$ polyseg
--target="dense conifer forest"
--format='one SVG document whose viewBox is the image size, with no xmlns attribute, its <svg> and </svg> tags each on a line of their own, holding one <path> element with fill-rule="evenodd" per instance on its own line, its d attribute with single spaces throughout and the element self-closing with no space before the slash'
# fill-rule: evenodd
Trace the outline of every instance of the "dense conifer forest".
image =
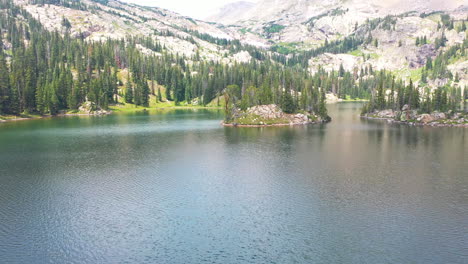
<svg viewBox="0 0 468 264">
<path fill-rule="evenodd" d="M 261 61 L 253 60 L 249 63 L 225 65 L 216 62 L 200 60 L 196 57 L 188 58 L 166 52 L 157 41 L 148 36 L 136 37 L 129 37 L 119 40 L 108 39 L 102 42 L 87 41 L 82 38 L 71 38 L 68 33 L 50 32 L 44 29 L 40 23 L 10 1 L 1 1 L 0 26 L 7 44 L 2 43 L 0 55 L 0 112 L 7 114 L 33 113 L 54 114 L 61 110 L 75 110 L 85 101 L 90 101 L 105 109 L 111 104 L 116 104 L 122 101 L 148 107 L 150 95 L 162 101 L 160 85 L 165 87 L 164 98 L 177 103 L 199 99 L 201 104 L 206 105 L 216 97 L 221 96 L 228 85 L 236 85 L 241 88 L 246 107 L 257 104 L 280 103 L 285 93 L 296 94 L 302 91 L 309 96 L 308 107 L 312 110 L 320 105 L 319 82 L 312 86 L 312 78 L 304 69 L 288 67 L 267 60 Z M 125 84 L 125 89 L 119 89 L 123 84 L 117 73 L 124 69 L 128 69 L 128 80 Z M 161 52 L 161 56 L 143 54 L 137 47 L 137 43 L 153 51 Z M 70 25 L 64 17 L 62 25 L 66 28 Z M 330 80 L 321 78 L 320 82 L 330 82 Z M 295 105 L 298 109 L 306 106 Z"/>
<path fill-rule="evenodd" d="M 25 113 L 56 114 L 62 111 L 76 111 L 84 102 L 92 102 L 104 110 L 112 105 L 125 103 L 148 107 L 151 100 L 158 102 L 173 101 L 176 105 L 187 104 L 207 105 L 217 98 L 230 98 L 231 102 L 242 109 L 261 104 L 278 104 L 287 112 L 308 111 L 326 117 L 325 94 L 331 92 L 342 98 L 371 98 L 365 111 L 388 108 L 399 108 L 406 104 L 425 111 L 455 109 L 462 100 L 460 90 L 446 86 L 422 93 L 412 82 L 406 83 L 385 70 L 378 71 L 369 66 L 349 72 L 341 66 L 339 70 L 328 72 L 319 67 L 315 73 L 310 72 L 307 65 L 309 59 L 325 52 L 339 53 L 353 50 L 363 43 L 373 43 L 371 35 L 366 39 L 351 36 L 339 41 L 327 42 L 320 47 L 309 51 L 288 55 L 277 52 L 274 47 L 270 50 L 244 44 L 237 40 L 222 39 L 186 29 L 182 29 L 190 35 L 228 48 L 232 54 L 245 50 L 253 57 L 249 63 L 224 63 L 203 59 L 197 54 L 191 57 L 187 57 L 169 52 L 158 40 L 158 36 L 167 36 L 173 33 L 156 31 L 151 35 L 128 36 L 121 39 L 107 39 L 103 41 L 92 41 L 81 35 L 72 37 L 69 33 L 71 25 L 67 18 L 62 18 L 62 31 L 47 31 L 40 22 L 10 0 L 0 0 L 0 28 L 2 35 L 0 46 L 0 113 L 15 115 Z M 447 63 L 452 57 L 466 56 L 467 40 L 461 45 L 456 45 L 441 54 L 433 61 L 429 59 L 422 71 L 421 86 L 428 80 L 443 77 L 453 79 L 454 84 L 458 79 L 447 70 Z M 35 4 L 54 4 L 82 10 L 91 8 L 78 1 L 46 1 L 35 0 Z M 368 21 L 370 28 L 383 24 L 393 26 L 390 17 L 380 21 Z M 445 45 L 444 34 L 436 41 L 440 47 Z M 143 52 L 142 47 L 152 52 Z M 107 1 L 97 1 L 103 5 Z M 420 42 L 428 42 L 424 37 Z"/>
</svg>

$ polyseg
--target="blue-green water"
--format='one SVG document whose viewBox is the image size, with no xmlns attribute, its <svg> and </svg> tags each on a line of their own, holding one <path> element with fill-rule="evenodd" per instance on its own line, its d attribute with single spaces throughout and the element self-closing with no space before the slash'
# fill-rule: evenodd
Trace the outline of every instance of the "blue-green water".
<svg viewBox="0 0 468 264">
<path fill-rule="evenodd" d="M 328 107 L 333 120 L 331 124 L 280 128 L 225 128 L 220 126 L 222 111 L 188 110 L 113 115 L 105 117 L 71 117 L 0 124 L 0 263 L 468 263 L 468 129 L 411 127 L 376 121 L 361 120 L 358 116 L 360 103 L 344 103 Z"/>
</svg>

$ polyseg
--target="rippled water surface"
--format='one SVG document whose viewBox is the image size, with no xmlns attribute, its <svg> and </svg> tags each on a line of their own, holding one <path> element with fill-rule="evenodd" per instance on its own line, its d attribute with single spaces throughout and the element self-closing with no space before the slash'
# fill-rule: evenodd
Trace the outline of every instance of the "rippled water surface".
<svg viewBox="0 0 468 264">
<path fill-rule="evenodd" d="M 107 117 L 73 117 L 0 124 L 0 263 L 386 263 L 468 263 L 468 128 L 430 128 L 389 125 L 384 122 L 362 120 L 357 117 L 361 105 L 357 103 L 343 103 L 328 107 L 334 122 L 321 126 L 270 128 L 224 128 L 219 125 L 222 115 L 221 111 L 187 110 L 112 115 Z"/>
</svg>

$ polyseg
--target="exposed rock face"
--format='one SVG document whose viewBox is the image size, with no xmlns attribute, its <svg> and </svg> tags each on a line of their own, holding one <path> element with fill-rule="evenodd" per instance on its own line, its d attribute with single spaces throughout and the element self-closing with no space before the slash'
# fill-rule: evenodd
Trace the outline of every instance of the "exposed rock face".
<svg viewBox="0 0 468 264">
<path fill-rule="evenodd" d="M 254 33 L 263 34 L 263 26 L 273 22 L 285 26 L 284 30 L 273 35 L 273 39 L 286 42 L 309 41 L 339 38 L 339 36 L 352 34 L 356 22 L 360 25 L 367 20 L 392 14 L 401 14 L 409 11 L 424 12 L 430 12 L 436 10 L 449 10 L 454 9 L 464 4 L 464 0 L 417 0 L 413 1 L 395 0 L 388 0 L 384 1 L 378 0 L 308 0 L 260 0 L 254 5 L 238 3 L 230 4 L 220 10 L 218 14 L 210 17 L 210 21 L 214 21 L 227 25 L 238 25 L 244 28 L 251 28 Z M 236 6 L 240 11 L 235 13 L 231 10 Z"/>
<path fill-rule="evenodd" d="M 331 93 L 327 93 L 326 96 L 326 103 L 328 104 L 332 104 L 337 103 L 342 101 L 342 99 L 338 98 L 335 94 Z"/>
<path fill-rule="evenodd" d="M 378 114 L 377 113 L 378 117 L 383 118 L 394 118 L 395 116 L 395 112 L 394 114 L 393 110 L 389 109 L 390 110 L 386 110 L 380 111 Z"/>
<path fill-rule="evenodd" d="M 432 115 L 432 117 L 436 120 L 446 119 L 447 117 L 445 113 L 435 112 Z"/>
<path fill-rule="evenodd" d="M 235 23 L 238 19 L 240 17 L 245 13 L 255 6 L 255 4 L 251 2 L 244 1 L 240 1 L 238 2 L 230 3 L 218 9 L 216 13 L 206 18 L 207 21 L 222 21 L 226 24 L 231 24 Z"/>
<path fill-rule="evenodd" d="M 104 110 L 99 107 L 93 102 L 88 101 L 88 102 L 83 103 L 83 105 L 79 107 L 79 111 L 86 114 L 93 115 L 106 115 L 111 113 L 111 111 Z"/>
<path fill-rule="evenodd" d="M 281 109 L 276 105 L 275 104 L 272 104 L 268 105 L 260 105 L 252 107 L 247 109 L 247 113 L 249 114 L 253 114 L 269 119 L 274 119 L 281 118 L 285 115 Z"/>
<path fill-rule="evenodd" d="M 428 123 L 434 121 L 434 118 L 429 114 L 424 114 L 420 116 L 417 120 L 420 122 L 424 123 Z"/>
<path fill-rule="evenodd" d="M 304 124 L 309 123 L 311 121 L 309 117 L 308 116 L 304 114 L 298 113 L 293 116 L 293 123 L 296 124 L 302 124 L 300 123 Z"/>
<path fill-rule="evenodd" d="M 277 105 L 273 104 L 269 105 L 261 105 L 252 107 L 247 109 L 247 113 L 257 115 L 263 118 L 270 119 L 282 119 L 289 120 L 289 124 L 307 124 L 311 122 L 311 119 L 306 115 L 301 113 L 293 114 L 287 114 L 282 111 Z"/>
<path fill-rule="evenodd" d="M 433 44 L 428 44 L 421 46 L 413 56 L 409 56 L 407 59 L 409 63 L 410 68 L 419 68 L 425 65 L 428 57 L 432 58 L 436 56 L 436 50 Z"/>
<path fill-rule="evenodd" d="M 398 112 L 397 118 L 399 115 L 400 119 L 398 120 L 405 122 L 409 121 L 414 120 L 417 118 L 417 111 L 415 110 L 406 110 L 399 113 Z"/>
</svg>

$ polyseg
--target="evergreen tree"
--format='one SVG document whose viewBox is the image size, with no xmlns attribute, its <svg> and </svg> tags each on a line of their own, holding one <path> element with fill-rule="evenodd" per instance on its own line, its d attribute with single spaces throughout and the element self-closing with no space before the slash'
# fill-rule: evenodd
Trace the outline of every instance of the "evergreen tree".
<svg viewBox="0 0 468 264">
<path fill-rule="evenodd" d="M 284 91 L 283 93 L 281 107 L 284 113 L 295 113 L 296 111 L 296 104 L 290 92 L 288 91 Z"/>
<path fill-rule="evenodd" d="M 160 87 L 158 87 L 157 97 L 159 102 L 162 102 L 162 96 Z"/>
<path fill-rule="evenodd" d="M 377 108 L 380 109 L 384 109 L 385 107 L 385 98 L 384 81 L 383 77 L 384 73 L 382 72 L 381 72 L 377 90 Z"/>
<path fill-rule="evenodd" d="M 432 59 L 431 57 L 427 57 L 426 64 L 426 68 L 427 70 L 431 70 L 433 65 L 432 64 Z"/>
<path fill-rule="evenodd" d="M 10 104 L 11 91 L 10 86 L 9 73 L 5 59 L 2 52 L 0 50 L 0 113 L 8 113 L 10 107 L 9 102 Z"/>
<path fill-rule="evenodd" d="M 125 96 L 125 102 L 128 103 L 133 103 L 133 88 L 129 78 L 129 76 L 126 83 Z"/>
<path fill-rule="evenodd" d="M 326 93 L 324 89 L 320 89 L 320 98 L 318 108 L 318 115 L 325 121 L 329 121 L 330 119 L 330 117 L 328 115 L 326 105 Z"/>
</svg>

